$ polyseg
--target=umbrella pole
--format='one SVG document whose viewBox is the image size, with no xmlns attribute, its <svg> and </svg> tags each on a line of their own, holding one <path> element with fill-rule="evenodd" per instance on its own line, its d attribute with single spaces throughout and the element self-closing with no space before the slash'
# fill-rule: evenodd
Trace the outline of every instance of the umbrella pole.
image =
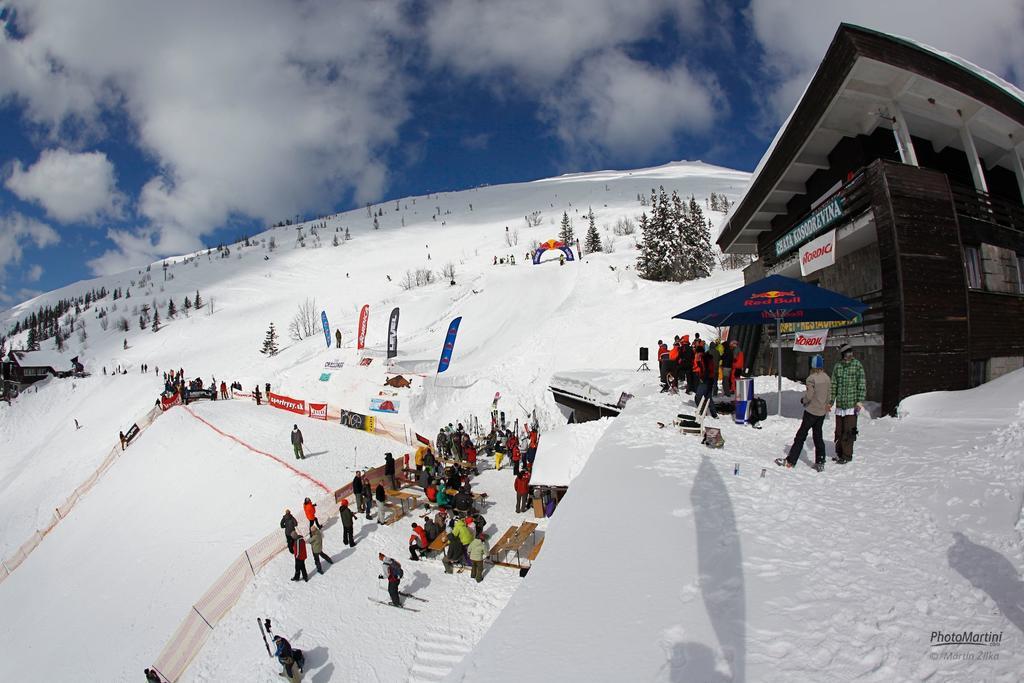
<svg viewBox="0 0 1024 683">
<path fill-rule="evenodd" d="M 776 320 L 777 342 L 778 373 L 777 380 L 778 410 L 778 414 L 781 418 L 782 412 L 781 396 L 782 394 L 782 384 L 781 380 L 782 372 L 782 360 L 781 355 L 782 351 L 781 332 L 781 323 L 782 319 L 776 311 L 775 322 Z"/>
</svg>

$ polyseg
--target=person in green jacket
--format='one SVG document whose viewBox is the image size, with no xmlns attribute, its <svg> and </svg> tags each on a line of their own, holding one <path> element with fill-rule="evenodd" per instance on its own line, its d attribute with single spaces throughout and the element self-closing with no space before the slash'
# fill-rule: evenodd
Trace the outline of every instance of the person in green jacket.
<svg viewBox="0 0 1024 683">
<path fill-rule="evenodd" d="M 483 580 L 484 560 L 489 551 L 489 547 L 482 532 L 478 536 L 471 541 L 468 547 L 468 552 L 472 565 L 471 578 L 475 579 L 478 583 Z"/>
<path fill-rule="evenodd" d="M 853 347 L 847 343 L 840 347 L 841 360 L 834 366 L 831 379 L 830 400 L 829 405 L 835 411 L 835 442 L 836 450 L 835 463 L 846 464 L 852 460 L 853 452 L 853 444 L 857 435 L 857 415 L 862 409 L 866 394 L 866 381 L 864 369 L 860 361 L 854 358 Z"/>
<path fill-rule="evenodd" d="M 464 520 L 460 519 L 455 522 L 452 531 L 452 533 L 459 538 L 462 544 L 467 547 L 469 546 L 473 539 L 473 534 L 468 528 Z"/>
<path fill-rule="evenodd" d="M 449 507 L 450 503 L 449 497 L 446 492 L 442 484 L 442 486 L 438 488 L 436 495 L 436 502 L 439 507 L 445 508 Z"/>
</svg>

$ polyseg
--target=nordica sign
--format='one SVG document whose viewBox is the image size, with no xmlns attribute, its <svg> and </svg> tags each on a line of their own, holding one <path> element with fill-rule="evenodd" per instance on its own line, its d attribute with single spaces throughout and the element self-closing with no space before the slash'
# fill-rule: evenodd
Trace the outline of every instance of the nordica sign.
<svg viewBox="0 0 1024 683">
<path fill-rule="evenodd" d="M 812 214 L 802 221 L 793 229 L 775 242 L 775 250 L 776 256 L 780 256 L 801 244 L 815 235 L 820 231 L 843 217 L 843 199 L 841 195 L 836 195 L 816 209 Z"/>
</svg>

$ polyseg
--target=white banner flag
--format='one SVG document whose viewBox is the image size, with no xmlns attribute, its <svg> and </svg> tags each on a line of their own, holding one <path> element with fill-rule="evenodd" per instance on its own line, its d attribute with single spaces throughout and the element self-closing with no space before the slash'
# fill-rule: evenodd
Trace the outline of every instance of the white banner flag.
<svg viewBox="0 0 1024 683">
<path fill-rule="evenodd" d="M 809 242 L 800 248 L 800 261 L 801 275 L 805 276 L 835 263 L 836 230 L 832 230 L 827 233 Z"/>
<path fill-rule="evenodd" d="M 801 332 L 797 332 L 794 342 L 793 349 L 794 351 L 818 353 L 824 351 L 828 334 L 828 327 L 820 330 Z"/>
</svg>

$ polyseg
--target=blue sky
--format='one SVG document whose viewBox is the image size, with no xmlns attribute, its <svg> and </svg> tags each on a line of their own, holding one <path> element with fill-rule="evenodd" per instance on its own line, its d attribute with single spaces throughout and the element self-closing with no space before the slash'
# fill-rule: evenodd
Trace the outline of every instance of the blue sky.
<svg viewBox="0 0 1024 683">
<path fill-rule="evenodd" d="M 318 215 L 388 198 L 538 178 L 571 171 L 644 166 L 691 158 L 750 171 L 813 72 L 841 20 L 901 34 L 961 55 L 1018 84 L 1024 71 L 1024 0 L 980 0 L 941 7 L 924 0 L 844 2 L 761 0 L 733 3 L 704 0 L 432 0 L 245 0 L 153 2 L 138 0 L 0 0 L 0 308 L 75 280 L 144 264 L 155 258 L 225 242 L 286 217 Z"/>
</svg>

